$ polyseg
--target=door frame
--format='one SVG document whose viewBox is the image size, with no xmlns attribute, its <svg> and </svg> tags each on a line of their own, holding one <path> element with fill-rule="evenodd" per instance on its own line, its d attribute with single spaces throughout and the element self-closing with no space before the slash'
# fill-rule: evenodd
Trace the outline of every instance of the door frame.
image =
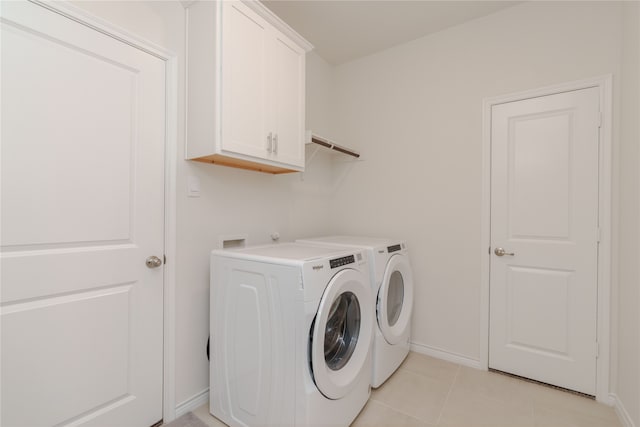
<svg viewBox="0 0 640 427">
<path fill-rule="evenodd" d="M 175 419 L 175 319 L 176 234 L 176 189 L 178 134 L 178 58 L 177 54 L 119 26 L 96 16 L 88 11 L 66 1 L 48 2 L 40 0 L 28 0 L 37 5 L 75 21 L 160 59 L 165 62 L 165 135 L 164 190 L 164 253 L 166 261 L 163 266 L 163 419 L 165 423 Z"/>
<path fill-rule="evenodd" d="M 491 243 L 491 112 L 494 105 L 594 87 L 599 89 L 600 95 L 601 124 L 599 139 L 599 198 L 598 202 L 600 238 L 598 251 L 597 298 L 597 324 L 598 356 L 596 360 L 596 400 L 611 405 L 613 401 L 609 393 L 610 371 L 611 284 L 612 280 L 611 265 L 611 246 L 612 228 L 611 224 L 612 174 L 612 74 L 520 92 L 483 99 L 482 171 L 481 255 L 480 324 L 480 368 L 488 371 L 489 359 L 489 320 L 490 264 L 491 256 L 489 250 Z"/>
</svg>

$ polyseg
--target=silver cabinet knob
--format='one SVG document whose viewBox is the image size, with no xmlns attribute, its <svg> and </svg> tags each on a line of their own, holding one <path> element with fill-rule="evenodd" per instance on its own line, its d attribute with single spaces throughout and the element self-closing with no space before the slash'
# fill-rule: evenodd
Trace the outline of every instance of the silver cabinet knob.
<svg viewBox="0 0 640 427">
<path fill-rule="evenodd" d="M 160 267 L 163 263 L 161 259 L 155 256 L 151 256 L 147 258 L 145 263 L 148 268 L 155 268 Z"/>
<path fill-rule="evenodd" d="M 494 250 L 495 255 L 499 256 L 501 257 L 506 255 L 510 256 L 514 256 L 516 254 L 514 253 L 507 253 L 504 248 L 499 247 Z"/>
</svg>

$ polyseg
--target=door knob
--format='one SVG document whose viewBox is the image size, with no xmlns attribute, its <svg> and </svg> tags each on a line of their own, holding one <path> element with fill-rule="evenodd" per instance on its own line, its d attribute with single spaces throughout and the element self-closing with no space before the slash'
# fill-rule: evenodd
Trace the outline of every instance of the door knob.
<svg viewBox="0 0 640 427">
<path fill-rule="evenodd" d="M 163 263 L 161 259 L 155 256 L 151 256 L 147 258 L 145 263 L 148 268 L 156 268 L 162 265 L 162 263 Z"/>
<path fill-rule="evenodd" d="M 507 253 L 504 248 L 499 247 L 494 250 L 495 255 L 499 256 L 501 257 L 506 255 L 510 256 L 514 256 L 516 254 L 514 253 Z"/>
</svg>

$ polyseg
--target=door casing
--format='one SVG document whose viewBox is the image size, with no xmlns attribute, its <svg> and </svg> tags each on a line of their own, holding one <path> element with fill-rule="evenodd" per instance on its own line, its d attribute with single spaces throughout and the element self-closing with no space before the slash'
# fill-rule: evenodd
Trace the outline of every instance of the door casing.
<svg viewBox="0 0 640 427">
<path fill-rule="evenodd" d="M 176 194 L 178 110 L 178 58 L 176 54 L 110 22 L 104 20 L 77 6 L 65 1 L 53 2 L 46 2 L 39 0 L 29 0 L 34 3 L 143 51 L 165 61 L 166 91 L 165 136 L 165 170 L 164 193 L 165 198 L 164 213 L 164 237 L 166 262 L 163 266 L 164 270 L 164 278 L 163 282 L 164 292 L 163 311 L 164 315 L 163 338 L 163 419 L 165 423 L 176 419 L 175 388 L 175 297 L 176 211 Z"/>
<path fill-rule="evenodd" d="M 596 87 L 600 92 L 600 111 L 602 111 L 599 147 L 599 217 L 600 239 L 598 253 L 598 272 L 597 325 L 598 353 L 596 371 L 596 400 L 610 405 L 614 403 L 609 391 L 610 342 L 611 254 L 612 147 L 612 74 L 603 76 L 489 98 L 483 99 L 483 145 L 482 178 L 481 250 L 480 335 L 480 369 L 488 370 L 489 359 L 489 306 L 491 230 L 490 226 L 491 214 L 491 112 L 494 105 L 570 91 Z"/>
</svg>

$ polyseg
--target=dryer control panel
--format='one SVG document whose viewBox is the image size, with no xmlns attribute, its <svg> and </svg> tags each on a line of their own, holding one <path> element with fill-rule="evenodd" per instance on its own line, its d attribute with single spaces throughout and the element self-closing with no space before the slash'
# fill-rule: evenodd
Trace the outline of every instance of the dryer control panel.
<svg viewBox="0 0 640 427">
<path fill-rule="evenodd" d="M 330 267 L 331 269 L 355 263 L 355 259 L 354 255 L 351 255 L 347 256 L 330 260 Z"/>
<path fill-rule="evenodd" d="M 400 244 L 396 244 L 388 247 L 387 248 L 388 253 L 392 253 L 398 251 L 399 251 L 402 249 Z"/>
</svg>

